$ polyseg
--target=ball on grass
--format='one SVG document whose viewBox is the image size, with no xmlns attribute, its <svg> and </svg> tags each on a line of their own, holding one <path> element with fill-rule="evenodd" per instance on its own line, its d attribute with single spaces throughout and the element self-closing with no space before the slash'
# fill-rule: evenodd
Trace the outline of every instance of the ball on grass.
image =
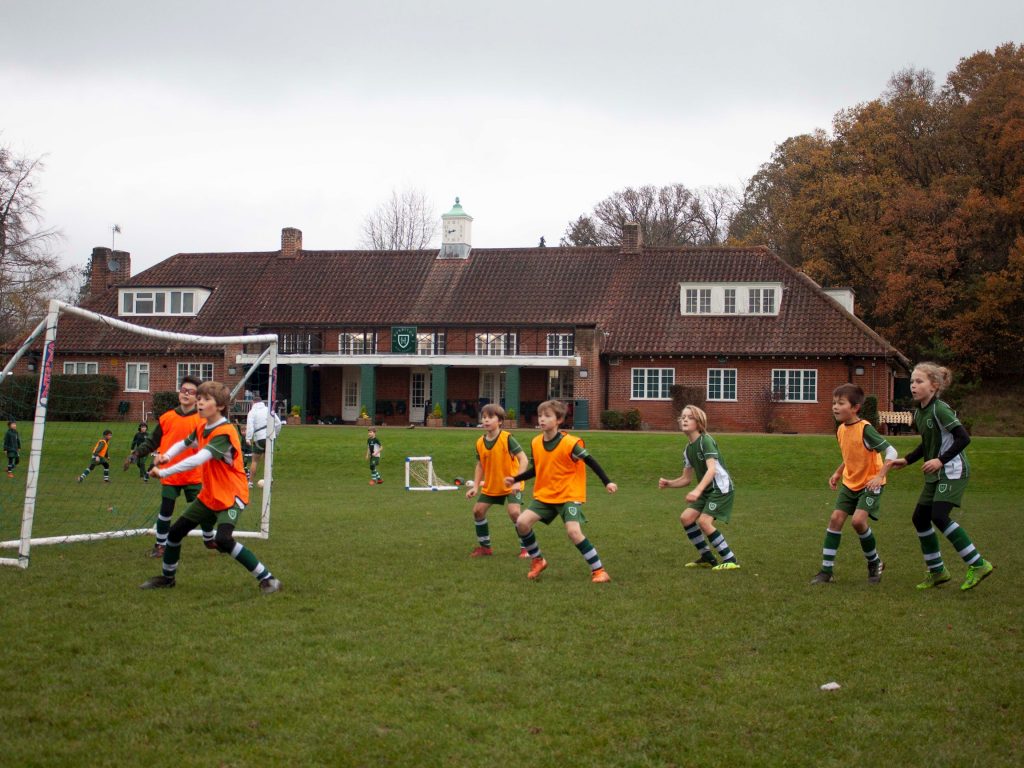
<svg viewBox="0 0 1024 768">
<path fill-rule="evenodd" d="M 260 479 L 257 481 L 257 485 L 259 488 L 263 488 L 265 484 L 265 480 L 264 479 Z"/>
</svg>

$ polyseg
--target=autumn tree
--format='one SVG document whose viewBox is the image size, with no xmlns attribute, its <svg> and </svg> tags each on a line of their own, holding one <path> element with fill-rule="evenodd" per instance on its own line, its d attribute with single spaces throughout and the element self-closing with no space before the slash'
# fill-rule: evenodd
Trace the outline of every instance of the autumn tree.
<svg viewBox="0 0 1024 768">
<path fill-rule="evenodd" d="M 435 241 L 440 229 L 440 218 L 425 194 L 417 190 L 406 190 L 400 193 L 392 189 L 391 197 L 364 218 L 360 244 L 365 248 L 375 250 L 425 250 Z"/>
<path fill-rule="evenodd" d="M 730 240 L 737 244 L 764 244 L 823 284 L 854 288 L 861 316 L 911 357 L 939 352 L 969 372 L 986 376 L 1010 365 L 1014 372 L 1024 372 L 1024 360 L 1011 354 L 1024 332 L 1024 284 L 1020 279 L 1024 203 L 1024 48 L 1010 44 L 963 59 L 941 88 L 930 72 L 910 69 L 895 73 L 878 99 L 840 111 L 833 120 L 831 136 L 822 131 L 785 140 L 749 182 L 731 222 Z"/>
<path fill-rule="evenodd" d="M 43 168 L 42 159 L 20 156 L 5 146 L 0 146 L 0 341 L 10 341 L 37 322 L 43 316 L 48 299 L 65 293 L 73 270 L 62 266 L 54 248 L 61 237 L 57 229 L 45 227 L 43 214 L 38 195 L 38 180 Z"/>
</svg>

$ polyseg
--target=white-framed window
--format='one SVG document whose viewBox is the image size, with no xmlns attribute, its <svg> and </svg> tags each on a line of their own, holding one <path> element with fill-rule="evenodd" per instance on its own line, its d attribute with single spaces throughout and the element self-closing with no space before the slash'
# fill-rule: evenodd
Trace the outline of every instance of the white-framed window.
<svg viewBox="0 0 1024 768">
<path fill-rule="evenodd" d="M 376 354 L 377 342 L 377 334 L 374 332 L 343 332 L 339 334 L 339 354 L 361 355 L 362 354 Z"/>
<path fill-rule="evenodd" d="M 671 368 L 632 368 L 632 399 L 670 399 L 669 389 L 674 382 L 675 370 Z"/>
<path fill-rule="evenodd" d="M 209 290 L 190 289 L 153 289 L 125 288 L 120 290 L 120 315 L 180 315 L 195 316 L 209 294 Z"/>
<path fill-rule="evenodd" d="M 707 400 L 726 401 L 737 401 L 737 368 L 709 368 L 707 372 Z"/>
<path fill-rule="evenodd" d="M 310 332 L 279 333 L 279 352 L 282 354 L 317 354 L 322 351 L 319 334 Z"/>
<path fill-rule="evenodd" d="M 772 369 L 772 392 L 775 399 L 781 401 L 806 402 L 817 402 L 817 369 Z"/>
<path fill-rule="evenodd" d="M 63 373 L 66 375 L 81 375 L 98 374 L 98 362 L 63 362 Z"/>
<path fill-rule="evenodd" d="M 446 332 L 442 331 L 438 332 L 431 332 L 417 333 L 417 355 L 444 355 L 446 347 Z"/>
<path fill-rule="evenodd" d="M 515 355 L 517 351 L 517 333 L 506 333 L 476 333 L 475 338 L 475 355 Z"/>
<path fill-rule="evenodd" d="M 685 301 L 686 307 L 685 312 L 688 314 L 707 314 L 711 313 L 711 302 L 712 292 L 711 288 L 687 288 L 685 291 Z"/>
<path fill-rule="evenodd" d="M 726 314 L 735 314 L 737 310 L 736 305 L 736 288 L 725 288 L 723 291 L 723 312 Z"/>
<path fill-rule="evenodd" d="M 568 401 L 573 398 L 573 369 L 550 369 L 548 375 L 548 398 Z"/>
<path fill-rule="evenodd" d="M 145 392 L 149 392 L 150 364 L 147 362 L 127 362 L 125 369 L 126 373 L 125 378 L 125 391 Z"/>
<path fill-rule="evenodd" d="M 572 356 L 574 353 L 574 333 L 549 333 L 547 336 L 547 356 Z"/>
<path fill-rule="evenodd" d="M 748 291 L 748 312 L 751 314 L 775 314 L 775 288 L 750 288 Z"/>
<path fill-rule="evenodd" d="M 208 381 L 214 379 L 214 368 L 213 363 L 191 362 L 178 362 L 177 367 L 176 388 L 180 388 L 182 380 L 187 376 L 193 377 L 203 381 Z"/>
</svg>

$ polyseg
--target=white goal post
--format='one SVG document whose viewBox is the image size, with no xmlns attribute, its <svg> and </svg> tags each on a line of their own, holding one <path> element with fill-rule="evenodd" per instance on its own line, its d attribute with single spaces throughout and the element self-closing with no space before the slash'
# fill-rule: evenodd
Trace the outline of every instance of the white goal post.
<svg viewBox="0 0 1024 768">
<path fill-rule="evenodd" d="M 43 465 L 44 438 L 57 343 L 59 320 L 62 314 L 71 314 L 104 326 L 140 336 L 167 341 L 171 345 L 188 345 L 193 348 L 222 348 L 228 345 L 258 344 L 262 350 L 231 393 L 232 400 L 262 363 L 267 363 L 269 371 L 269 402 L 276 401 L 278 339 L 276 334 L 263 334 L 228 336 L 204 336 L 164 331 L 136 325 L 74 306 L 58 300 L 51 300 L 47 315 L 7 363 L 0 375 L 0 383 L 12 373 L 15 365 L 29 350 L 40 333 L 45 330 L 40 363 L 31 444 L 28 458 L 19 538 L 0 541 L 0 553 L 5 549 L 17 549 L 17 557 L 0 557 L 0 564 L 28 568 L 31 546 L 122 538 L 155 533 L 153 527 L 123 527 L 117 530 L 101 530 L 32 537 L 39 499 L 39 482 Z M 235 537 L 269 538 L 269 533 L 275 430 L 269 429 L 267 435 L 259 530 L 235 530 Z M 235 364 L 225 359 L 225 366 Z M 152 507 L 158 506 L 154 497 Z"/>
<path fill-rule="evenodd" d="M 411 491 L 446 491 L 459 489 L 458 485 L 444 483 L 439 481 L 435 472 L 432 457 L 428 456 L 405 457 L 405 489 Z"/>
</svg>

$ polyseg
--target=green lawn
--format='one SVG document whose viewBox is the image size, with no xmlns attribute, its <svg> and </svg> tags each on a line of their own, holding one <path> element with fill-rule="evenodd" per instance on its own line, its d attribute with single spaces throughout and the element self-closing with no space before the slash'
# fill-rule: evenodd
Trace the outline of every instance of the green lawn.
<svg viewBox="0 0 1024 768">
<path fill-rule="evenodd" d="M 239 565 L 187 541 L 176 589 L 144 593 L 137 586 L 160 567 L 144 556 L 148 538 L 33 548 L 30 569 L 0 568 L 0 765 L 295 766 L 694 766 L 1014 766 L 1024 764 L 1024 620 L 1019 516 L 1024 489 L 1024 439 L 979 437 L 969 449 L 974 475 L 959 519 L 998 570 L 972 593 L 957 589 L 965 568 L 945 541 L 942 549 L 956 582 L 926 593 L 915 590 L 924 568 L 910 517 L 920 485 L 920 464 L 893 475 L 875 531 L 887 566 L 881 586 L 870 587 L 857 539 L 847 526 L 833 586 L 811 587 L 832 502 L 826 479 L 839 461 L 834 437 L 719 435 L 739 490 L 732 522 L 723 528 L 743 567 L 732 573 L 682 569 L 695 554 L 677 523 L 686 492 L 657 489 L 657 478 L 680 472 L 681 435 L 590 433 L 586 443 L 621 489 L 611 497 L 591 477 L 587 532 L 614 582 L 592 586 L 583 560 L 558 525 L 537 531 L 550 566 L 538 582 L 531 584 L 503 509 L 490 513 L 495 557 L 469 560 L 475 542 L 469 503 L 457 492 L 409 493 L 402 488 L 403 457 L 430 453 L 446 475 L 471 476 L 474 430 L 382 429 L 384 485 L 369 487 L 364 430 L 342 427 L 288 427 L 277 445 L 271 537 L 250 545 L 284 583 L 283 592 L 265 598 Z M 50 490 L 72 508 L 84 491 L 74 481 L 83 453 L 52 459 L 65 483 Z M 915 444 L 914 438 L 896 438 L 901 454 Z M 828 693 L 818 688 L 831 680 L 843 687 Z"/>
</svg>

